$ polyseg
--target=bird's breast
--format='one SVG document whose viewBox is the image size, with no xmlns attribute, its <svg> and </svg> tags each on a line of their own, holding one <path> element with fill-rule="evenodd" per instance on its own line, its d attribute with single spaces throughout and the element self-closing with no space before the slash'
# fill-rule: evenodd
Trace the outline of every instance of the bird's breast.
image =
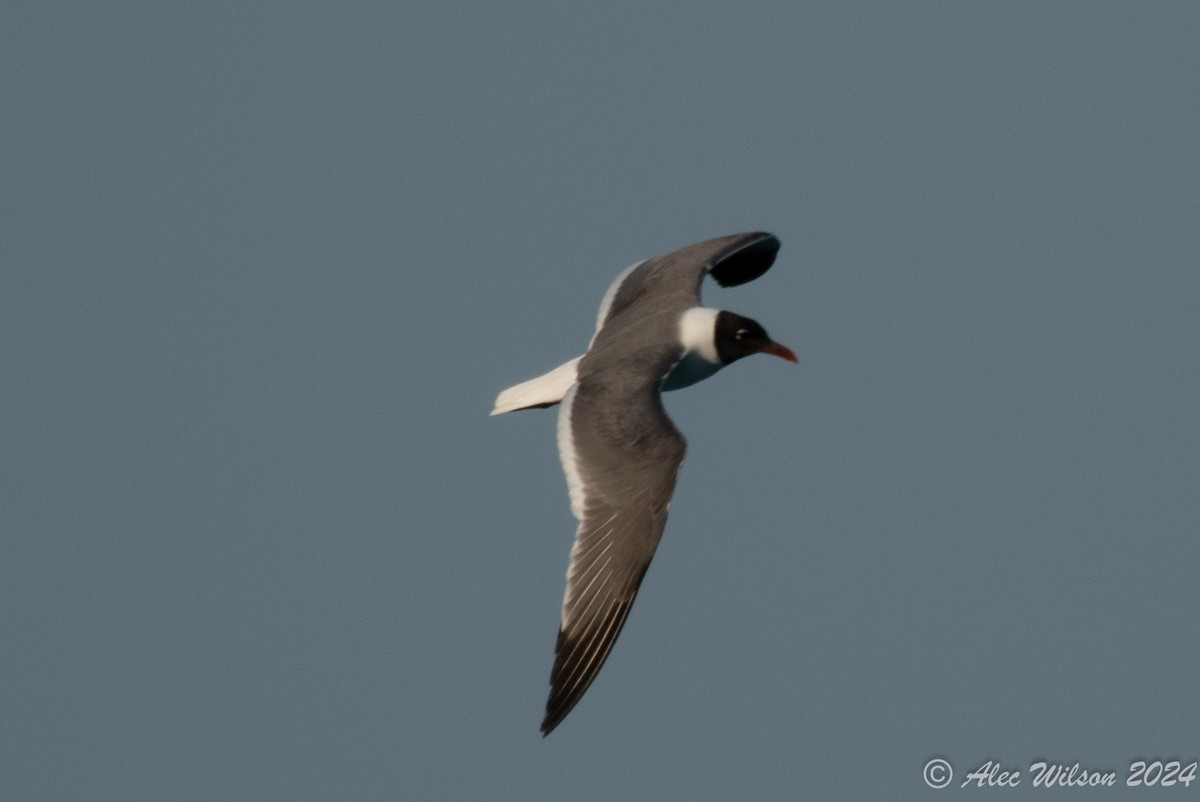
<svg viewBox="0 0 1200 802">
<path fill-rule="evenodd" d="M 721 369 L 722 364 L 712 362 L 704 358 L 696 350 L 688 350 L 680 361 L 676 363 L 664 379 L 662 386 L 663 391 L 675 390 L 690 386 L 711 376 Z"/>
</svg>

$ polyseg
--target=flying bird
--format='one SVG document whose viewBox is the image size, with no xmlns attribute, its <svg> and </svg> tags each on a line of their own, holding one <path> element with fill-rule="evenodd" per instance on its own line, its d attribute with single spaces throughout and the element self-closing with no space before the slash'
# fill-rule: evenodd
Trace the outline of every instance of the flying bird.
<svg viewBox="0 0 1200 802">
<path fill-rule="evenodd" d="M 664 411 L 660 392 L 693 385 L 735 361 L 755 353 L 767 353 L 796 363 L 795 353 L 771 339 L 759 323 L 736 314 L 700 306 L 700 287 L 706 273 L 723 287 L 740 285 L 762 276 L 773 264 L 781 243 L 771 233 L 751 232 L 707 240 L 634 264 L 621 273 L 603 296 L 594 333 L 586 353 L 543 375 L 500 392 L 491 415 L 561 404 L 557 424 L 557 447 L 567 481 L 571 511 L 579 524 L 571 551 L 548 699 L 540 731 L 547 736 L 570 712 L 598 674 L 621 631 L 664 530 L 670 500 L 686 448 L 685 440 Z"/>
</svg>

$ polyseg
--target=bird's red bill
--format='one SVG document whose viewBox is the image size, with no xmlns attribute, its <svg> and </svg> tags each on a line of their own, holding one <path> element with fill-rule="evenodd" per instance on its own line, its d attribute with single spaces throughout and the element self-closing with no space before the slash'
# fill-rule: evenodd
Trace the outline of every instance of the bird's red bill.
<svg viewBox="0 0 1200 802">
<path fill-rule="evenodd" d="M 776 342 L 770 342 L 767 346 L 762 349 L 762 352 L 770 354 L 794 363 L 798 363 L 798 359 L 792 350 Z"/>
</svg>

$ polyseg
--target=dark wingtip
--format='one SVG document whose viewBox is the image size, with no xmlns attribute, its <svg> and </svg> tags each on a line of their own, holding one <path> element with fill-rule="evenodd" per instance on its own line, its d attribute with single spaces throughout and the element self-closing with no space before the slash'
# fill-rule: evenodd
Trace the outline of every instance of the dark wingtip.
<svg viewBox="0 0 1200 802">
<path fill-rule="evenodd" d="M 553 696 L 547 702 L 540 728 L 542 737 L 548 736 L 565 718 L 573 706 L 573 703 L 562 705 L 563 704 L 554 705 Z"/>
<path fill-rule="evenodd" d="M 543 738 L 549 735 L 567 715 L 578 700 L 578 696 L 566 702 L 556 693 L 556 681 L 563 671 L 564 653 L 567 642 L 566 634 L 560 626 L 556 640 L 554 666 L 551 673 L 551 692 L 547 700 L 546 706 L 540 728 Z"/>
<path fill-rule="evenodd" d="M 556 644 L 556 654 L 551 676 L 551 687 L 541 728 L 544 737 L 556 728 L 573 709 L 589 688 L 606 661 L 625 624 L 637 590 L 646 572 L 643 566 L 633 586 L 634 595 L 625 601 L 613 603 L 607 611 L 594 618 L 591 625 L 586 626 L 582 635 L 569 636 L 560 628 Z"/>
<path fill-rule="evenodd" d="M 739 236 L 725 252 L 717 255 L 709 271 L 718 284 L 724 287 L 736 286 L 760 278 L 773 264 L 781 245 L 777 237 L 767 232 L 753 232 Z"/>
</svg>

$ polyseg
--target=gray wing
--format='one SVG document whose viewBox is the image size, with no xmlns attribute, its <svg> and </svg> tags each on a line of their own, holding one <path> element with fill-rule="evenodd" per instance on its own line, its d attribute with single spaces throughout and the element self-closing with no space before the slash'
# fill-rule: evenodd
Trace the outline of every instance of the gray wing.
<svg viewBox="0 0 1200 802">
<path fill-rule="evenodd" d="M 704 276 L 709 273 L 722 287 L 735 286 L 757 279 L 771 267 L 781 246 L 776 236 L 763 232 L 749 232 L 702 241 L 631 266 L 615 280 L 602 300 L 597 322 L 598 331 L 609 321 L 649 298 L 653 298 L 656 308 L 671 307 L 676 313 L 700 304 L 700 287 Z"/>
<path fill-rule="evenodd" d="M 664 411 L 655 382 L 632 391 L 584 377 L 564 397 L 558 423 L 559 450 L 568 481 L 572 511 L 580 521 L 570 559 L 550 690 L 541 731 L 548 735 L 574 707 L 599 672 L 620 633 L 664 529 L 668 506 L 687 445 Z"/>
</svg>

